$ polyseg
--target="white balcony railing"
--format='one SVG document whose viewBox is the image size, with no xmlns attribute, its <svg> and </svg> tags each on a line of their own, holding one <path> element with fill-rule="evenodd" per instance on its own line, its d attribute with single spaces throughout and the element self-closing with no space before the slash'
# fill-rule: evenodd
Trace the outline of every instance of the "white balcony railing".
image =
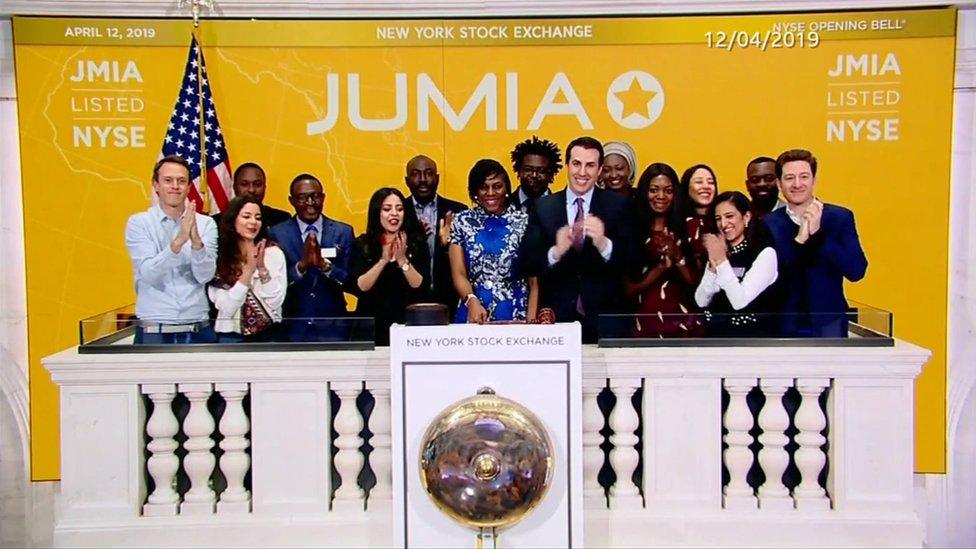
<svg viewBox="0 0 976 549">
<path fill-rule="evenodd" d="M 913 382 L 931 353 L 899 340 L 892 348 L 766 347 L 608 349 L 586 346 L 583 351 L 585 537 L 587 546 L 714 545 L 921 546 L 923 529 L 913 510 Z M 392 544 L 389 351 L 82 354 L 72 348 L 43 360 L 61 391 L 61 493 L 55 531 L 55 545 L 386 546 Z M 748 482 L 750 468 L 765 473 L 766 481 L 755 489 Z M 791 490 L 780 480 L 787 469 L 801 482 Z M 607 460 L 601 445 L 611 447 Z"/>
</svg>

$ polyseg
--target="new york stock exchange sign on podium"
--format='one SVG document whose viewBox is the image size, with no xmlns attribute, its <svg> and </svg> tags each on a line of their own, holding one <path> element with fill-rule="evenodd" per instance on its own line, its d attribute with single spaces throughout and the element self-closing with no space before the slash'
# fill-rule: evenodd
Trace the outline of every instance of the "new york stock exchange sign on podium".
<svg viewBox="0 0 976 549">
<path fill-rule="evenodd" d="M 549 325 L 497 325 L 395 326 L 391 332 L 391 378 L 394 532 L 394 544 L 401 547 L 503 546 L 508 547 L 583 547 L 582 379 L 580 326 L 573 323 Z"/>
</svg>

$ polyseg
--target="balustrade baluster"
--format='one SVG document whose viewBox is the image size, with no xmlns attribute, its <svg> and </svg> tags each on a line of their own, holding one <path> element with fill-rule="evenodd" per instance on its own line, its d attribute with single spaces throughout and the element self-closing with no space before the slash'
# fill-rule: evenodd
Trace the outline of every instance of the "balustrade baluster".
<svg viewBox="0 0 976 549">
<path fill-rule="evenodd" d="M 332 509 L 336 511 L 364 510 L 365 491 L 358 485 L 358 476 L 365 462 L 362 451 L 363 440 L 360 434 L 364 422 L 355 402 L 362 389 L 362 382 L 332 382 L 331 387 L 337 394 L 340 400 L 339 410 L 334 416 L 334 428 L 338 435 L 334 443 L 338 451 L 334 459 L 335 468 L 340 478 L 341 484 L 334 494 Z"/>
<path fill-rule="evenodd" d="M 217 383 L 215 388 L 225 400 L 226 406 L 219 423 L 219 429 L 224 438 L 220 443 L 220 447 L 224 452 L 219 461 L 219 466 L 226 480 L 226 488 L 220 495 L 216 510 L 222 514 L 231 514 L 248 513 L 250 509 L 250 493 L 244 488 L 244 478 L 250 466 L 250 457 L 246 451 L 250 444 L 247 435 L 250 429 L 250 424 L 243 407 L 243 400 L 248 390 L 248 383 Z"/>
<path fill-rule="evenodd" d="M 765 482 L 758 488 L 759 507 L 763 509 L 789 509 L 793 507 L 793 501 L 788 490 L 781 479 L 789 463 L 789 456 L 785 446 L 790 442 L 785 433 L 789 426 L 789 418 L 782 401 L 784 393 L 793 383 L 792 379 L 761 379 L 760 385 L 766 399 L 759 416 L 759 423 L 762 433 L 758 438 L 763 447 L 759 452 L 759 461 L 766 478 Z"/>
<path fill-rule="evenodd" d="M 723 439 L 728 446 L 722 454 L 730 476 L 730 481 L 723 489 L 723 506 L 728 509 L 757 509 L 757 499 L 747 481 L 747 475 L 753 461 L 753 455 L 749 445 L 753 442 L 753 438 L 749 433 L 754 424 L 753 416 L 747 405 L 746 396 L 756 384 L 756 379 L 724 379 L 724 386 L 730 397 L 729 404 L 723 419 L 724 425 L 728 432 Z"/>
<path fill-rule="evenodd" d="M 207 406 L 207 401 L 213 390 L 211 383 L 179 384 L 179 391 L 185 394 L 190 403 L 190 408 L 183 424 L 183 429 L 188 438 L 184 444 L 187 451 L 183 464 L 190 482 L 190 488 L 186 493 L 179 513 L 199 515 L 212 514 L 215 509 L 215 494 L 209 483 L 216 461 L 211 451 L 214 442 L 211 436 L 216 425 Z"/>
<path fill-rule="evenodd" d="M 826 463 L 827 457 L 822 447 L 827 439 L 820 433 L 827 427 L 827 419 L 820 407 L 819 398 L 821 394 L 830 384 L 830 379 L 796 379 L 796 386 L 801 396 L 801 403 L 793 420 L 798 432 L 795 439 L 799 447 L 796 452 L 794 458 L 801 475 L 801 482 L 794 490 L 796 509 L 830 509 L 831 504 L 826 492 L 819 484 L 819 476 Z"/>
<path fill-rule="evenodd" d="M 369 462 L 376 479 L 376 483 L 370 491 L 367 503 L 368 509 L 388 509 L 392 502 L 392 475 L 390 386 L 390 382 L 367 382 L 367 388 L 374 397 L 375 404 L 369 420 L 369 428 L 372 434 L 370 441 L 373 450 L 369 458 Z"/>
<path fill-rule="evenodd" d="M 153 439 L 146 445 L 151 454 L 147 462 L 147 469 L 154 482 L 155 486 L 143 507 L 143 516 L 174 516 L 178 513 L 179 495 L 174 488 L 176 473 L 179 467 L 179 459 L 175 454 L 178 444 L 174 437 L 178 432 L 179 424 L 172 410 L 172 403 L 176 393 L 176 384 L 161 384 L 159 385 L 142 385 L 141 392 L 148 395 L 154 406 L 152 414 L 146 426 L 147 435 Z"/>
<path fill-rule="evenodd" d="M 593 379 L 584 379 L 583 384 L 582 430 L 583 458 L 583 480 L 584 506 L 588 508 L 607 508 L 606 494 L 599 482 L 599 474 L 604 462 L 604 454 L 600 446 L 605 438 L 599 433 L 604 424 L 604 418 L 598 405 L 598 396 L 606 384 L 605 380 Z"/>
<path fill-rule="evenodd" d="M 610 489 L 609 506 L 613 509 L 634 509 L 643 507 L 643 501 L 638 488 L 634 483 L 632 478 L 639 462 L 639 455 L 635 447 L 639 440 L 635 432 L 639 425 L 639 417 L 632 403 L 632 397 L 640 385 L 640 379 L 632 378 L 610 379 L 610 387 L 616 398 L 616 403 L 610 415 L 610 426 L 613 433 L 610 438 L 613 448 L 610 453 L 610 461 L 616 475 L 616 480 Z"/>
</svg>

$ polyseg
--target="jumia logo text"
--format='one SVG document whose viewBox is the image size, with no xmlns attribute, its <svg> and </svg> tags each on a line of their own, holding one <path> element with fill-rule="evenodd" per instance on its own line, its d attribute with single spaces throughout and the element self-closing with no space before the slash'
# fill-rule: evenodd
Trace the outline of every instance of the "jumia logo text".
<svg viewBox="0 0 976 549">
<path fill-rule="evenodd" d="M 414 90 L 417 131 L 430 131 L 431 106 L 438 111 L 452 130 L 463 131 L 478 109 L 484 109 L 484 131 L 496 131 L 502 124 L 506 130 L 519 130 L 523 119 L 520 102 L 519 75 L 516 71 L 502 74 L 486 73 L 471 93 L 459 111 L 449 103 L 435 81 L 426 73 L 416 74 Z M 618 75 L 607 87 L 606 107 L 611 119 L 624 128 L 641 129 L 650 126 L 660 115 L 664 106 L 664 90 L 655 77 L 645 71 L 631 70 Z M 407 124 L 409 111 L 409 86 L 407 73 L 399 72 L 394 74 L 395 90 L 395 115 L 385 118 L 366 118 L 362 113 L 360 74 L 346 73 L 346 113 L 350 124 L 357 130 L 375 132 L 399 130 Z M 549 116 L 566 116 L 575 118 L 581 129 L 590 130 L 594 128 L 587 108 L 581 101 L 569 77 L 564 72 L 556 72 L 545 92 L 534 107 L 532 115 L 524 129 L 528 131 L 537 130 Z M 327 73 L 327 105 L 322 119 L 307 123 L 307 135 L 314 135 L 328 132 L 334 128 L 340 116 L 340 74 Z M 499 80 L 504 80 L 504 85 L 500 91 Z"/>
</svg>

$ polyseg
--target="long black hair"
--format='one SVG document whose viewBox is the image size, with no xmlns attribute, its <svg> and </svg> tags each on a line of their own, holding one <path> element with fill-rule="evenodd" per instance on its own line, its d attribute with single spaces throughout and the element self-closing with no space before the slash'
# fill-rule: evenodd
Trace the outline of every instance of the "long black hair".
<svg viewBox="0 0 976 549">
<path fill-rule="evenodd" d="M 699 170 L 704 170 L 711 174 L 712 178 L 715 182 L 715 194 L 718 195 L 718 178 L 715 174 L 715 171 L 707 164 L 697 164 L 687 169 L 681 176 L 681 201 L 684 206 L 682 213 L 686 218 L 690 217 L 694 217 L 699 214 L 695 211 L 695 201 L 691 199 L 691 177 Z M 705 218 L 705 226 L 709 233 L 715 231 L 715 218 Z M 715 205 L 715 198 L 712 198 L 712 203 L 708 205 L 710 207 Z"/>
<path fill-rule="evenodd" d="M 764 225 L 752 206 L 748 197 L 739 191 L 726 191 L 716 196 L 709 208 L 708 214 L 715 229 L 715 233 L 723 237 L 718 229 L 715 221 L 716 209 L 719 204 L 727 202 L 731 204 L 741 215 L 750 214 L 750 220 L 744 232 L 746 241 L 751 245 L 763 247 L 768 245 L 768 236 L 764 229 Z"/>
<path fill-rule="evenodd" d="M 241 253 L 239 243 L 240 238 L 236 230 L 236 220 L 243 207 L 248 204 L 256 204 L 260 210 L 261 203 L 249 196 L 238 196 L 230 200 L 226 209 L 221 213 L 218 231 L 218 243 L 216 267 L 216 278 L 228 284 L 235 284 L 242 271 L 241 267 L 244 262 Z M 267 238 L 267 226 L 263 218 L 261 226 L 255 238 L 255 243 Z"/>
<path fill-rule="evenodd" d="M 665 176 L 673 185 L 673 200 L 669 211 L 664 214 L 666 227 L 679 238 L 684 240 L 686 230 L 684 220 L 682 202 L 680 194 L 681 190 L 678 177 L 674 169 L 669 164 L 657 162 L 646 167 L 639 177 L 637 186 L 635 203 L 640 223 L 641 236 L 645 238 L 649 237 L 652 231 L 655 218 L 663 214 L 658 214 L 651 209 L 648 199 L 648 194 L 651 180 L 659 176 Z"/>
<path fill-rule="evenodd" d="M 414 208 L 405 198 L 401 191 L 392 187 L 382 187 L 373 193 L 368 206 L 366 235 L 367 253 L 371 257 L 382 252 L 382 238 L 384 231 L 380 219 L 383 201 L 391 195 L 395 195 L 401 200 L 404 210 L 402 218 L 401 229 L 406 235 L 408 244 L 414 243 L 419 240 L 426 242 L 423 231 Z"/>
</svg>

